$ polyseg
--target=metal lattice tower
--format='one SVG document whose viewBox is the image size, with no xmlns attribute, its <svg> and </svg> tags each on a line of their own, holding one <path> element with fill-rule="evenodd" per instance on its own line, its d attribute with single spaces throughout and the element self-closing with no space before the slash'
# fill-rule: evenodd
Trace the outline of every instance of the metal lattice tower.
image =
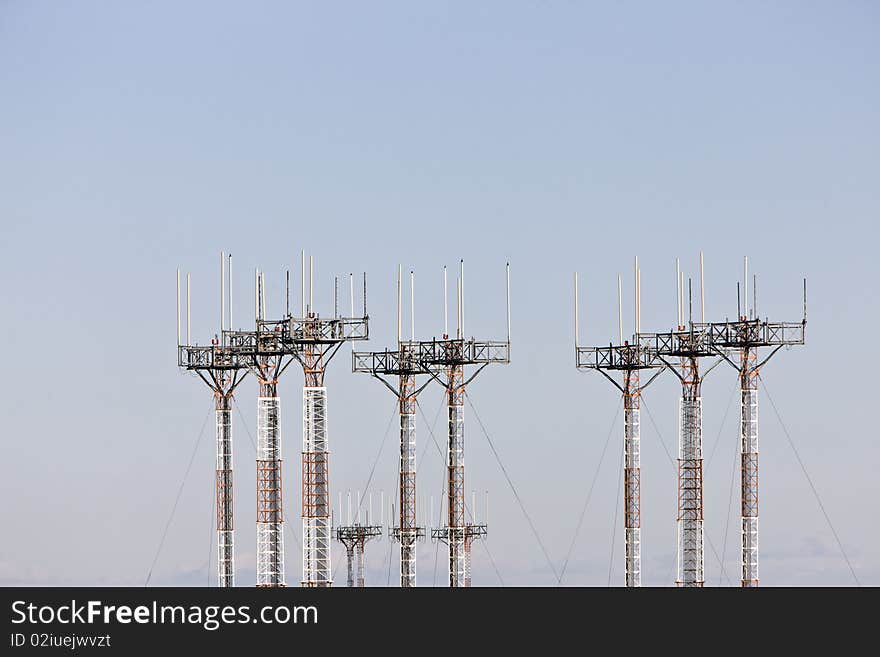
<svg viewBox="0 0 880 657">
<path fill-rule="evenodd" d="M 641 587 L 641 523 L 640 412 L 642 391 L 663 371 L 664 366 L 650 349 L 641 345 L 639 341 L 640 321 L 640 271 L 636 257 L 634 272 L 635 303 L 634 312 L 634 336 L 631 342 L 623 339 L 620 277 L 618 277 L 618 296 L 619 344 L 602 347 L 578 347 L 579 332 L 578 311 L 578 281 L 575 273 L 575 340 L 576 368 L 599 371 L 621 392 L 624 410 L 624 514 L 625 536 L 625 584 L 629 587 Z M 641 371 L 660 368 L 645 384 L 641 385 Z M 618 382 L 610 373 L 621 372 L 622 382 Z"/>
<path fill-rule="evenodd" d="M 704 324 L 694 322 L 690 280 L 688 284 L 688 310 L 686 314 L 684 295 L 684 276 L 676 259 L 677 307 L 677 328 L 668 333 L 638 333 L 639 345 L 652 353 L 679 378 L 681 385 L 679 406 L 678 502 L 677 525 L 677 572 L 676 585 L 683 587 L 703 587 L 705 582 L 704 563 L 704 521 L 702 415 L 701 385 L 706 376 L 720 360 L 702 374 L 700 370 L 700 358 L 717 355 Z M 700 257 L 701 299 L 701 315 L 705 315 L 703 284 L 703 261 L 701 252 Z M 678 360 L 674 365 L 668 359 Z"/>
<path fill-rule="evenodd" d="M 234 522 L 231 412 L 234 401 L 233 392 L 247 374 L 246 358 L 237 350 L 226 343 L 224 336 L 224 327 L 228 321 L 227 308 L 231 316 L 231 301 L 227 304 L 226 289 L 227 277 L 231 268 L 231 257 L 221 253 L 221 309 L 220 338 L 214 338 L 210 346 L 190 345 L 190 277 L 187 273 L 186 286 L 186 344 L 182 344 L 181 330 L 180 269 L 177 273 L 178 366 L 197 375 L 213 392 L 215 403 L 215 482 L 217 549 L 217 579 L 219 587 L 234 587 Z"/>
<path fill-rule="evenodd" d="M 448 574 L 450 587 L 469 587 L 471 582 L 470 549 L 473 539 L 486 535 L 486 524 L 467 524 L 465 515 L 464 402 L 467 385 L 489 364 L 510 363 L 509 264 L 507 268 L 507 322 L 508 333 L 506 341 L 478 341 L 473 338 L 464 338 L 463 288 L 464 284 L 464 271 L 462 260 L 457 281 L 458 323 L 456 338 L 449 338 L 445 327 L 443 340 L 424 341 L 419 343 L 423 362 L 433 370 L 438 368 L 445 372 L 445 379 L 436 374 L 431 374 L 446 390 L 448 420 L 447 471 L 447 526 L 432 530 L 432 538 L 446 543 L 448 547 Z M 478 368 L 469 378 L 465 379 L 465 367 L 476 364 Z M 444 290 L 446 285 L 444 269 Z"/>
<path fill-rule="evenodd" d="M 368 541 L 381 535 L 381 526 L 356 524 L 336 528 L 336 538 L 346 547 L 347 565 L 347 587 L 365 587 L 364 574 L 365 546 Z"/>
<path fill-rule="evenodd" d="M 758 380 L 761 367 L 784 346 L 803 345 L 805 341 L 806 313 L 806 280 L 804 280 L 803 300 L 804 306 L 803 319 L 799 322 L 774 322 L 759 319 L 757 312 L 757 277 L 753 281 L 753 296 L 751 309 L 748 303 L 748 258 L 744 262 L 743 303 L 738 309 L 738 318 L 735 322 L 726 321 L 702 325 L 717 353 L 738 372 L 741 404 L 740 423 L 741 487 L 741 586 L 754 588 L 759 584 L 758 553 Z M 769 347 L 773 350 L 760 362 L 758 352 L 760 347 Z"/>
<path fill-rule="evenodd" d="M 303 409 L 302 489 L 303 555 L 302 587 L 324 587 L 332 585 L 331 564 L 331 507 L 329 485 L 329 446 L 327 430 L 327 406 L 324 379 L 327 365 L 344 343 L 368 339 L 369 325 L 366 307 L 366 274 L 364 274 L 363 299 L 363 316 L 354 317 L 354 303 L 353 284 L 351 291 L 351 315 L 347 317 L 338 314 L 338 293 L 334 295 L 334 317 L 321 318 L 313 309 L 313 261 L 309 257 L 308 290 L 308 303 L 306 296 L 306 262 L 304 252 L 302 258 L 301 312 L 299 317 L 288 314 L 283 340 L 296 348 L 297 357 L 304 370 Z"/>
<path fill-rule="evenodd" d="M 286 587 L 283 530 L 284 525 L 280 417 L 281 406 L 277 388 L 280 377 L 294 359 L 299 357 L 297 346 L 284 339 L 288 320 L 266 320 L 266 314 L 264 273 L 257 271 L 255 278 L 255 305 L 256 327 L 254 331 L 227 331 L 227 341 L 241 353 L 248 356 L 249 366 L 259 383 L 257 414 L 256 477 L 257 509 L 256 521 L 257 537 L 257 587 Z"/>
<path fill-rule="evenodd" d="M 416 543 L 425 536 L 424 528 L 417 525 L 416 482 L 416 430 L 417 396 L 428 384 L 417 386 L 417 375 L 432 375 L 432 370 L 422 362 L 421 344 L 412 340 L 403 342 L 401 332 L 401 283 L 399 270 L 397 287 L 398 297 L 398 351 L 352 352 L 352 368 L 354 372 L 368 373 L 379 380 L 394 394 L 398 401 L 400 448 L 398 484 L 399 512 L 398 525 L 391 530 L 391 537 L 400 544 L 400 586 L 404 588 L 416 587 Z M 385 380 L 385 376 L 398 376 L 397 389 Z M 414 320 L 411 316 L 412 333 L 414 333 Z M 411 282 L 415 278 L 411 271 Z"/>
</svg>

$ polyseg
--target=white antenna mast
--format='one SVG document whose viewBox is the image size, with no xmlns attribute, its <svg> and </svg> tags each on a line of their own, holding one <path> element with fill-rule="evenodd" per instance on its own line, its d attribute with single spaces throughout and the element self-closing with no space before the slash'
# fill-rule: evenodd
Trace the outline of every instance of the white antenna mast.
<svg viewBox="0 0 880 657">
<path fill-rule="evenodd" d="M 639 275 L 638 256 L 635 256 L 634 261 L 634 302 L 634 334 L 638 333 L 639 313 L 639 288 L 638 281 Z"/>
<path fill-rule="evenodd" d="M 260 303 L 261 319 L 266 319 L 266 292 L 264 272 L 262 270 L 260 273 Z"/>
<path fill-rule="evenodd" d="M 636 332 L 640 333 L 641 331 L 641 273 L 640 269 L 637 269 L 637 321 Z"/>
<path fill-rule="evenodd" d="M 305 290 L 305 279 L 306 275 L 305 270 L 305 261 L 304 248 L 301 252 L 301 317 L 306 318 Z"/>
<path fill-rule="evenodd" d="M 447 276 L 447 268 L 444 264 L 443 271 L 443 282 L 444 300 L 443 304 L 444 312 L 444 337 L 448 337 L 448 299 Z"/>
<path fill-rule="evenodd" d="M 186 321 L 187 327 L 186 334 L 187 340 L 187 344 L 191 344 L 191 316 L 190 293 L 190 273 L 187 273 L 186 296 L 187 304 Z"/>
<path fill-rule="evenodd" d="M 308 309 L 310 313 L 314 313 L 313 295 L 314 291 L 313 286 L 314 279 L 313 278 L 313 257 L 311 254 L 309 257 L 309 300 Z"/>
<path fill-rule="evenodd" d="M 574 274 L 574 319 L 575 341 L 575 348 L 577 349 L 579 342 L 579 313 L 578 290 L 578 274 L 576 271 Z"/>
<path fill-rule="evenodd" d="M 177 332 L 177 345 L 180 346 L 181 342 L 181 295 L 180 274 L 180 270 L 178 267 L 177 272 Z"/>
<path fill-rule="evenodd" d="M 227 314 L 226 319 L 226 328 L 230 330 L 232 329 L 232 254 L 228 253 L 226 256 L 226 289 L 227 299 L 226 310 Z"/>
<path fill-rule="evenodd" d="M 462 335 L 461 322 L 461 281 L 459 277 L 456 278 L 457 298 L 457 333 L 456 337 L 460 339 Z"/>
<path fill-rule="evenodd" d="M 748 256 L 744 256 L 744 280 L 743 304 L 746 318 L 748 318 L 750 315 L 748 308 Z"/>
<path fill-rule="evenodd" d="M 511 325 L 510 302 L 510 269 L 509 262 L 506 263 L 506 298 L 507 306 L 506 304 L 507 314 L 507 339 L 508 347 L 509 349 L 511 334 Z"/>
<path fill-rule="evenodd" d="M 398 343 L 402 342 L 401 310 L 402 298 L 401 282 L 402 274 L 402 265 L 398 264 L 397 291 L 397 339 Z"/>
<path fill-rule="evenodd" d="M 222 250 L 220 256 L 221 263 L 220 276 L 221 287 L 220 285 L 220 329 L 221 343 L 222 341 L 225 313 L 225 254 Z"/>
<path fill-rule="evenodd" d="M 705 323 L 705 300 L 704 277 L 704 261 L 703 252 L 701 249 L 700 254 L 700 281 L 701 303 L 701 323 Z"/>
<path fill-rule="evenodd" d="M 410 309 L 411 313 L 411 329 L 410 340 L 414 342 L 414 277 L 414 272 L 415 271 L 411 270 L 411 305 Z"/>
<path fill-rule="evenodd" d="M 682 323 L 682 310 L 681 287 L 681 282 L 680 263 L 679 258 L 676 258 L 676 275 L 677 297 L 677 327 L 681 327 Z"/>
<path fill-rule="evenodd" d="M 622 281 L 621 276 L 622 275 L 618 274 L 618 308 L 619 330 L 619 345 L 623 345 L 622 330 Z"/>
<path fill-rule="evenodd" d="M 463 339 L 465 335 L 464 310 L 464 271 L 463 258 L 460 261 L 460 337 Z"/>
</svg>

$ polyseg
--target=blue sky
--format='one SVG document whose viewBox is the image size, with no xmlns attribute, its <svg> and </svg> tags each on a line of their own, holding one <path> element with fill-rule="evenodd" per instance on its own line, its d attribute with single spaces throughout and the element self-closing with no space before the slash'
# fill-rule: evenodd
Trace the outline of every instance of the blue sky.
<svg viewBox="0 0 880 657">
<path fill-rule="evenodd" d="M 642 329 L 669 329 L 675 318 L 674 257 L 696 276 L 699 250 L 705 251 L 708 317 L 732 316 L 743 254 L 759 275 L 759 308 L 774 319 L 800 319 L 802 277 L 810 279 L 808 345 L 776 356 L 764 379 L 862 583 L 880 584 L 876 515 L 878 447 L 870 362 L 870 328 L 880 320 L 873 286 L 877 280 L 880 50 L 877 7 L 871 3 L 576 3 L 570 2 L 398 3 L 47 3 L 1 2 L 0 12 L 0 267 L 6 374 L 0 382 L 3 425 L 0 459 L 0 520 L 9 539 L 0 546 L 0 584 L 143 584 L 211 398 L 200 382 L 175 370 L 174 277 L 178 265 L 193 273 L 193 333 L 204 342 L 216 331 L 218 252 L 234 253 L 234 324 L 249 324 L 253 267 L 266 271 L 270 314 L 281 311 L 284 268 L 297 269 L 300 248 L 316 255 L 317 296 L 329 311 L 333 275 L 368 271 L 373 349 L 393 342 L 396 264 L 417 271 L 416 332 L 425 338 L 442 332 L 442 267 L 466 260 L 468 333 L 487 338 L 504 336 L 504 262 L 512 263 L 513 363 L 479 375 L 471 397 L 558 570 L 567 552 L 617 406 L 614 390 L 600 377 L 573 368 L 571 275 L 581 272 L 583 341 L 605 343 L 616 334 L 616 273 L 623 272 L 630 331 L 632 256 L 642 265 Z M 849 584 L 853 580 L 772 409 L 761 397 L 761 579 L 766 584 Z M 396 463 L 393 431 L 377 457 L 394 400 L 379 384 L 351 374 L 340 358 L 328 374 L 333 490 L 362 490 L 375 460 L 374 492 L 394 490 Z M 736 379 L 719 367 L 704 388 L 706 475 L 707 582 L 714 584 L 738 580 L 738 502 L 728 493 L 737 445 L 736 402 L 722 422 Z M 663 450 L 675 451 L 677 385 L 666 375 L 645 398 L 658 427 L 643 423 L 643 582 L 670 585 L 675 546 L 675 473 Z M 468 406 L 467 488 L 491 492 L 489 550 L 505 584 L 553 584 L 553 576 Z M 208 425 L 151 582 L 207 584 L 213 473 L 212 435 Z M 622 531 L 613 531 L 622 432 L 619 417 L 563 583 L 603 585 L 623 580 Z M 253 582 L 253 453 L 246 431 L 254 432 L 256 388 L 248 381 L 239 392 L 235 444 L 239 584 Z M 282 383 L 287 514 L 299 536 L 300 375 L 292 371 Z M 422 397 L 420 491 L 439 499 L 442 467 L 428 430 L 442 400 L 437 388 Z M 390 545 L 384 541 L 370 545 L 368 582 L 387 582 Z M 499 583 L 485 550 L 474 548 L 474 583 Z M 433 583 L 435 545 L 420 545 L 419 582 Z M 287 535 L 288 583 L 299 581 L 299 550 Z"/>
</svg>

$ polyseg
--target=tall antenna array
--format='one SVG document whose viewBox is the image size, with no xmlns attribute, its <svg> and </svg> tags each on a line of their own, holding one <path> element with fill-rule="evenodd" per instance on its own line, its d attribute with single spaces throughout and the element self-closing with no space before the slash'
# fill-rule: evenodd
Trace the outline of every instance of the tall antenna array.
<svg viewBox="0 0 880 657">
<path fill-rule="evenodd" d="M 447 526 L 432 530 L 432 538 L 446 543 L 448 547 L 448 574 L 450 587 L 469 587 L 471 582 L 470 551 L 473 540 L 486 534 L 486 524 L 467 523 L 465 517 L 464 402 L 467 385 L 489 364 L 510 363 L 510 326 L 509 263 L 506 270 L 507 312 L 507 339 L 503 341 L 479 341 L 474 338 L 465 338 L 464 311 L 464 266 L 461 260 L 457 282 L 457 329 L 455 339 L 444 333 L 443 339 L 421 342 L 420 347 L 424 363 L 432 369 L 432 377 L 446 390 L 448 418 L 447 479 Z M 466 379 L 465 368 L 470 365 L 478 366 L 477 370 Z M 434 368 L 441 368 L 445 373 L 445 379 L 433 372 Z"/>
<path fill-rule="evenodd" d="M 354 372 L 368 373 L 383 383 L 397 397 L 400 433 L 400 450 L 398 483 L 399 511 L 398 525 L 391 530 L 391 537 L 400 544 L 400 587 L 407 588 L 416 586 L 416 543 L 425 536 L 424 528 L 417 525 L 416 480 L 416 429 L 417 397 L 430 381 L 417 387 L 417 375 L 434 375 L 433 369 L 423 361 L 423 355 L 420 342 L 415 341 L 414 302 L 414 273 L 410 271 L 410 341 L 404 341 L 402 334 L 402 273 L 399 266 L 397 284 L 397 351 L 352 352 L 352 368 Z M 396 388 L 386 380 L 385 376 L 396 376 L 398 380 Z"/>
<path fill-rule="evenodd" d="M 740 426 L 741 488 L 741 586 L 754 588 L 759 584 L 758 557 L 758 379 L 762 367 L 784 346 L 803 345 L 805 341 L 806 313 L 806 278 L 803 284 L 803 319 L 799 322 L 771 322 L 767 319 L 761 320 L 757 313 L 757 276 L 753 278 L 753 306 L 748 310 L 748 258 L 745 257 L 743 271 L 743 297 L 746 301 L 736 320 L 704 324 L 704 327 L 717 354 L 738 371 L 741 405 Z M 764 359 L 759 361 L 759 350 L 762 346 L 773 349 Z"/>
<path fill-rule="evenodd" d="M 679 404 L 678 504 L 677 523 L 677 572 L 676 585 L 683 587 L 702 587 L 705 581 L 704 566 L 704 518 L 701 385 L 706 376 L 718 363 L 713 364 L 704 374 L 700 370 L 700 358 L 717 355 L 703 324 L 693 321 L 692 289 L 689 279 L 685 298 L 685 277 L 676 258 L 677 324 L 674 330 L 664 333 L 639 333 L 639 345 L 653 354 L 677 376 L 681 384 L 681 394 Z M 675 365 L 670 359 L 679 359 Z M 700 262 L 702 281 L 702 256 Z"/>
<path fill-rule="evenodd" d="M 284 522 L 280 420 L 281 401 L 277 391 L 280 377 L 294 359 L 299 358 L 297 346 L 286 339 L 287 319 L 267 319 L 265 277 L 264 272 L 255 269 L 254 292 L 255 331 L 231 330 L 226 332 L 224 339 L 241 354 L 247 357 L 248 365 L 258 381 L 257 418 L 256 488 L 257 500 L 257 587 L 286 587 L 284 555 L 283 526 Z"/>
<path fill-rule="evenodd" d="M 577 273 L 574 279 L 575 342 L 576 368 L 598 371 L 621 392 L 624 406 L 624 514 L 625 536 L 625 584 L 629 587 L 641 587 L 641 526 L 640 503 L 641 499 L 640 442 L 640 415 L 641 397 L 643 390 L 659 376 L 664 367 L 654 352 L 640 344 L 640 270 L 636 257 L 634 268 L 634 311 L 632 340 L 623 340 L 621 280 L 618 276 L 618 330 L 619 344 L 595 347 L 579 347 L 579 302 Z M 640 384 L 640 371 L 660 368 L 644 384 Z M 622 379 L 620 383 L 611 375 L 620 371 Z"/>
<path fill-rule="evenodd" d="M 363 304 L 361 316 L 354 317 L 353 277 L 351 277 L 351 312 L 349 316 L 338 316 L 338 296 L 334 295 L 334 315 L 322 318 L 314 309 L 314 272 L 312 256 L 308 260 L 308 286 L 306 286 L 306 256 L 301 252 L 301 303 L 299 315 L 288 316 L 284 341 L 294 347 L 304 373 L 303 408 L 302 495 L 303 557 L 302 587 L 331 587 L 331 508 L 329 488 L 329 447 L 327 431 L 325 372 L 328 364 L 344 343 L 369 339 L 369 325 L 366 304 L 366 273 L 363 277 Z"/>
<path fill-rule="evenodd" d="M 177 344 L 178 366 L 197 375 L 213 392 L 215 403 L 215 416 L 216 454 L 215 475 L 217 552 L 217 579 L 219 587 L 234 587 L 234 523 L 231 413 L 234 391 L 247 374 L 247 358 L 236 349 L 227 344 L 223 334 L 227 319 L 231 316 L 231 294 L 228 286 L 231 269 L 231 255 L 220 253 L 220 329 L 208 346 L 191 345 L 190 274 L 186 274 L 185 343 L 181 334 L 181 273 L 177 269 Z"/>
</svg>

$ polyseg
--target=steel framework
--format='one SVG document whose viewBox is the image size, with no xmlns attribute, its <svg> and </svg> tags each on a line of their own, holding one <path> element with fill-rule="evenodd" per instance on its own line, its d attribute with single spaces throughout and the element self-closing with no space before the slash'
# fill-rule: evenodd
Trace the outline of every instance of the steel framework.
<svg viewBox="0 0 880 657">
<path fill-rule="evenodd" d="M 263 272 L 255 271 L 255 331 L 228 330 L 224 334 L 224 340 L 248 359 L 249 367 L 259 381 L 257 416 L 256 475 L 257 583 L 258 587 L 286 587 L 283 530 L 284 523 L 283 500 L 282 453 L 280 414 L 281 406 L 277 388 L 280 377 L 293 360 L 300 357 L 297 346 L 284 338 L 288 320 L 266 320 L 265 283 Z"/>
<path fill-rule="evenodd" d="M 282 462 L 280 422 L 281 403 L 277 388 L 279 378 L 298 354 L 295 346 L 282 340 L 285 320 L 266 320 L 262 318 L 264 311 L 262 276 L 258 274 L 257 291 L 258 305 L 255 331 L 227 331 L 227 340 L 243 354 L 248 355 L 250 368 L 258 380 L 256 479 L 257 485 L 257 587 L 282 587 L 286 585 L 284 555 L 283 524 L 284 524 Z"/>
<path fill-rule="evenodd" d="M 446 390 L 448 421 L 447 469 L 447 526 L 432 530 L 432 538 L 446 543 L 448 547 L 448 571 L 450 587 L 469 587 L 471 582 L 470 549 L 473 540 L 487 533 L 486 525 L 466 523 L 465 494 L 464 424 L 464 402 L 467 385 L 489 364 L 510 363 L 510 342 L 504 342 L 457 338 L 419 343 L 425 363 L 432 368 L 439 367 L 445 371 L 445 380 L 433 373 L 434 377 Z M 466 365 L 480 365 L 475 373 L 465 380 L 465 369 Z"/>
<path fill-rule="evenodd" d="M 576 347 L 576 367 L 580 369 L 590 369 L 599 371 L 622 393 L 624 412 L 624 514 L 625 536 L 625 584 L 629 587 L 641 587 L 641 519 L 640 418 L 641 396 L 643 391 L 663 370 L 663 365 L 651 350 L 640 345 L 636 334 L 632 345 L 626 340 L 623 345 L 603 347 Z M 641 384 L 641 370 L 662 368 L 652 375 L 645 384 Z M 622 372 L 622 384 L 606 372 Z"/>
<path fill-rule="evenodd" d="M 246 376 L 248 369 L 243 355 L 236 349 L 215 338 L 210 346 L 181 344 L 180 283 L 180 270 L 177 274 L 178 339 L 177 353 L 178 367 L 196 374 L 213 391 L 215 412 L 215 487 L 217 550 L 217 581 L 219 587 L 234 587 L 234 510 L 231 412 L 234 401 L 233 392 Z M 190 343 L 190 293 L 189 276 L 187 276 L 186 342 Z M 221 298 L 225 303 L 224 284 L 228 263 L 225 254 L 221 254 Z M 225 307 L 221 307 L 221 335 L 223 331 Z"/>
<path fill-rule="evenodd" d="M 621 392 L 624 410 L 624 473 L 625 583 L 627 587 L 641 587 L 641 512 L 640 421 L 641 396 L 643 391 L 664 371 L 665 366 L 651 348 L 642 345 L 639 340 L 640 322 L 640 273 L 637 257 L 634 263 L 634 334 L 631 342 L 623 339 L 622 298 L 621 279 L 618 275 L 618 332 L 620 344 L 596 347 L 579 347 L 579 302 L 577 273 L 574 278 L 575 343 L 576 368 L 598 371 Z M 641 370 L 659 369 L 645 383 L 641 384 Z M 621 384 L 611 375 L 620 371 L 623 379 Z"/>
<path fill-rule="evenodd" d="M 677 523 L 678 562 L 676 585 L 686 587 L 693 586 L 702 587 L 705 581 L 704 570 L 704 526 L 701 384 L 709 370 L 701 375 L 699 364 L 700 358 L 715 355 L 715 351 L 707 340 L 707 332 L 691 321 L 688 329 L 681 324 L 677 330 L 667 333 L 639 334 L 639 346 L 652 352 L 677 375 L 682 385 L 679 407 L 678 506 Z M 678 359 L 677 367 L 668 361 L 669 357 Z"/>
<path fill-rule="evenodd" d="M 391 537 L 400 544 L 400 586 L 404 588 L 416 587 L 416 543 L 425 536 L 424 528 L 417 525 L 416 490 L 416 402 L 418 394 L 426 386 L 417 387 L 416 376 L 433 373 L 422 361 L 421 344 L 416 342 L 399 342 L 399 351 L 352 352 L 352 368 L 354 372 L 368 373 L 378 379 L 396 396 L 398 403 L 400 442 L 399 475 L 398 479 L 399 511 L 398 525 L 391 530 Z M 385 380 L 383 376 L 398 376 L 397 389 Z"/>
<path fill-rule="evenodd" d="M 288 315 L 282 335 L 283 342 L 293 346 L 304 372 L 303 409 L 302 488 L 303 556 L 302 587 L 327 587 L 332 585 L 331 560 L 331 511 L 329 481 L 329 445 L 327 429 L 327 403 L 324 382 L 326 367 L 343 343 L 369 339 L 369 322 L 366 307 L 366 275 L 364 274 L 363 297 L 363 316 L 354 317 L 353 285 L 351 297 L 351 317 L 338 316 L 338 303 L 334 298 L 334 317 L 323 318 L 313 311 L 313 290 L 311 257 L 309 267 L 309 301 L 306 305 L 305 258 L 303 253 L 302 266 L 302 300 L 300 316 Z"/>
<path fill-rule="evenodd" d="M 354 524 L 349 526 L 344 526 L 336 528 L 336 538 L 346 547 L 347 563 L 347 587 L 365 587 L 364 572 L 365 544 L 373 538 L 380 537 L 382 532 L 380 526 Z"/>
<path fill-rule="evenodd" d="M 804 281 L 803 300 L 804 306 L 803 317 L 800 322 L 774 322 L 758 319 L 755 308 L 740 315 L 738 320 L 703 324 L 701 329 L 706 331 L 710 342 L 717 354 L 737 370 L 740 391 L 741 525 L 741 586 L 746 587 L 757 587 L 759 583 L 758 502 L 758 379 L 761 367 L 765 364 L 783 347 L 805 344 L 806 321 L 806 281 Z M 759 361 L 759 350 L 762 346 L 773 349 L 764 359 Z M 744 290 L 747 299 L 747 260 Z"/>
</svg>

